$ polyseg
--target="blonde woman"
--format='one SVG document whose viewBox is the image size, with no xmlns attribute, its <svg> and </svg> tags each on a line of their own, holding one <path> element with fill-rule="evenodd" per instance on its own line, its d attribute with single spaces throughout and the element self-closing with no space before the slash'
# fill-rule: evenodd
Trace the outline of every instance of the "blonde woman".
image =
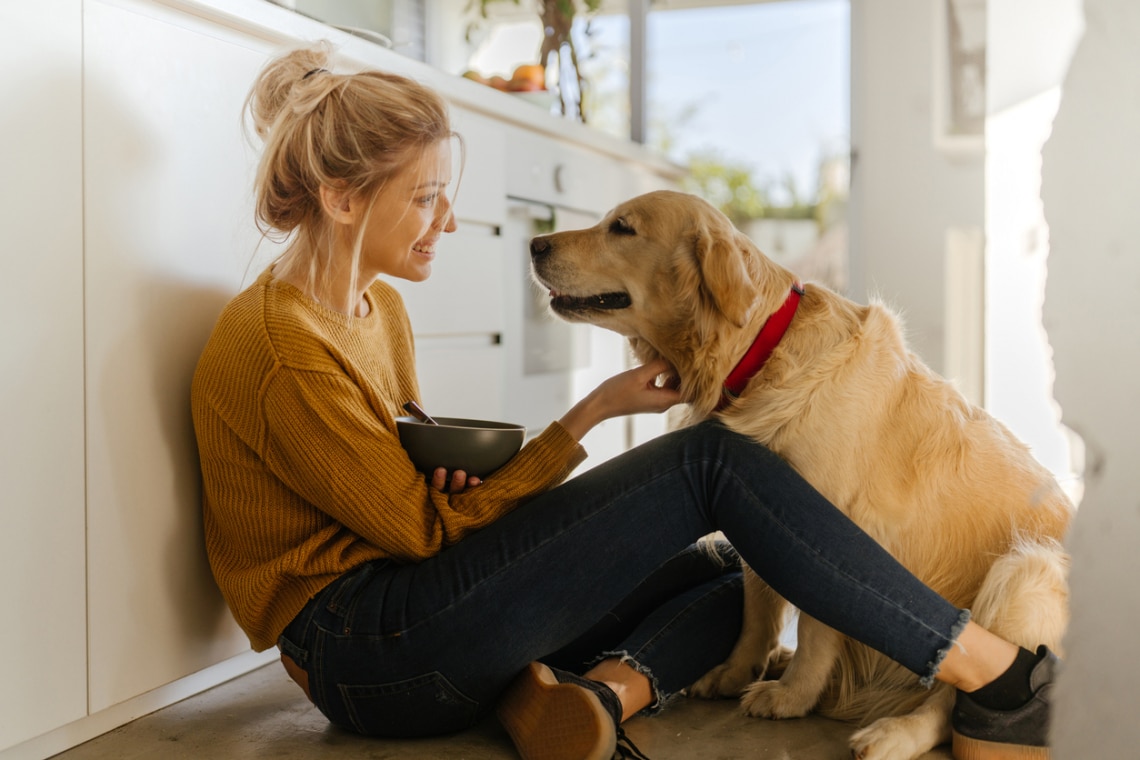
<svg viewBox="0 0 1140 760">
<path fill-rule="evenodd" d="M 698 538 L 721 529 L 752 568 L 801 610 L 886 653 L 927 681 L 944 680 L 962 689 L 955 727 L 973 745 L 1028 753 L 1044 751 L 1052 655 L 1022 651 L 969 622 L 969 616 L 928 590 L 769 451 L 713 422 L 667 435 L 562 484 L 585 454 L 578 441 L 601 420 L 631 413 L 663 411 L 679 401 L 678 392 L 654 384 L 666 366 L 639 367 L 603 382 L 483 482 L 459 472 L 418 473 L 400 446 L 394 419 L 417 393 L 411 326 L 399 297 L 381 276 L 421 281 L 430 277 L 440 236 L 456 229 L 449 197 L 454 136 L 440 96 L 409 79 L 376 71 L 337 74 L 324 47 L 289 52 L 266 65 L 254 85 L 246 108 L 265 147 L 257 178 L 257 218 L 264 231 L 286 239 L 285 253 L 224 309 L 203 352 L 193 381 L 192 404 L 203 478 L 205 540 L 213 573 L 237 621 L 258 651 L 278 646 L 287 668 L 329 721 L 362 734 L 395 737 L 435 735 L 467 729 L 495 708 L 524 759 L 608 760 L 614 753 L 635 756 L 619 725 L 640 711 L 653 712 L 728 655 L 739 630 L 742 603 L 739 564 L 730 548 L 697 549 Z"/>
</svg>

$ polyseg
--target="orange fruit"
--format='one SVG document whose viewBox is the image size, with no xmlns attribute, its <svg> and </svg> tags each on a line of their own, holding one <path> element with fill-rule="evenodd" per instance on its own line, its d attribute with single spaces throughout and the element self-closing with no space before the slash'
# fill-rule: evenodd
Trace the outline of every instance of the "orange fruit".
<svg viewBox="0 0 1140 760">
<path fill-rule="evenodd" d="M 528 90 L 529 91 L 545 89 L 546 75 L 545 68 L 538 64 L 523 64 L 516 67 L 510 79 L 510 89 L 518 91 Z"/>
</svg>

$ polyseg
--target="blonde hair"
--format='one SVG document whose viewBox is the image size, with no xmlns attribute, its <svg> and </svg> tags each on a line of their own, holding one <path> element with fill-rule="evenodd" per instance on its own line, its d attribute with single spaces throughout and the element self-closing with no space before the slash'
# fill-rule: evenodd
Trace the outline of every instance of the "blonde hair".
<svg viewBox="0 0 1140 760">
<path fill-rule="evenodd" d="M 322 185 L 355 197 L 374 198 L 392 176 L 422 157 L 425 150 L 443 140 L 455 138 L 463 149 L 461 138 L 451 129 L 447 105 L 432 89 L 403 76 L 374 70 L 340 75 L 329 70 L 333 50 L 327 42 L 312 47 L 294 50 L 270 61 L 260 72 L 244 104 L 247 123 L 265 144 L 255 180 L 255 217 L 259 230 L 267 237 L 284 240 L 296 235 L 303 249 L 313 253 L 308 263 L 308 284 L 313 285 L 322 269 L 331 266 L 331 260 L 317 261 L 317 256 L 332 249 L 329 243 L 333 231 L 322 211 L 320 192 Z M 354 286 L 365 219 L 359 224 L 353 255 Z"/>
</svg>

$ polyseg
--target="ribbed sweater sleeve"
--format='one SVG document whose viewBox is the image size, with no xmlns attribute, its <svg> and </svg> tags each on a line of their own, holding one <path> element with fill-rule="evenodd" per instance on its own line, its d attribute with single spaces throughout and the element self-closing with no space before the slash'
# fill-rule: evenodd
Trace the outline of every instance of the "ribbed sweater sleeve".
<svg viewBox="0 0 1140 760">
<path fill-rule="evenodd" d="M 257 650 L 267 649 L 310 597 L 347 570 L 370 559 L 389 558 L 403 562 L 422 561 L 563 480 L 585 455 L 578 443 L 557 423 L 526 444 L 514 459 L 475 488 L 452 496 L 430 488 L 424 475 L 416 471 L 399 442 L 395 419 L 405 401 L 418 398 L 410 325 L 397 292 L 380 281 L 368 290 L 369 315 L 352 319 L 324 309 L 266 272 L 229 304 L 216 325 L 196 369 L 191 400 L 203 477 L 203 514 L 207 551 L 216 580 L 234 615 Z"/>
</svg>

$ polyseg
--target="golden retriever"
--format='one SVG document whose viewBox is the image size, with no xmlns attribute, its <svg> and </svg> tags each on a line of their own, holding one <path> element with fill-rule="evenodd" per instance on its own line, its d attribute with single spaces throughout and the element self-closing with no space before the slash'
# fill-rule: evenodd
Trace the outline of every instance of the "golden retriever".
<svg viewBox="0 0 1140 760">
<path fill-rule="evenodd" d="M 724 423 L 774 450 L 922 580 L 993 632 L 1030 649 L 1044 643 L 1057 652 L 1068 620 L 1067 559 L 1061 544 L 1074 508 L 1052 476 L 1002 424 L 971 404 L 906 348 L 898 317 L 881 304 L 859 305 L 819 285 L 806 283 L 793 317 L 766 362 L 738 394 L 724 395 L 724 383 L 767 321 L 791 296 L 796 276 L 767 258 L 713 206 L 689 194 L 658 190 L 613 208 L 595 227 L 535 237 L 531 246 L 534 279 L 551 293 L 551 310 L 566 320 L 596 324 L 627 336 L 640 362 L 662 357 L 674 368 L 686 406 L 685 424 L 718 414 Z M 853 754 L 862 760 L 909 760 L 949 739 L 953 690 L 943 685 L 924 690 L 911 672 L 803 614 L 799 615 L 796 649 L 790 660 L 778 641 L 787 604 L 750 571 L 745 573 L 745 624 L 732 656 L 689 689 L 692 696 L 739 696 L 748 715 L 790 719 L 815 711 L 864 726 L 850 737 Z"/>
</svg>

